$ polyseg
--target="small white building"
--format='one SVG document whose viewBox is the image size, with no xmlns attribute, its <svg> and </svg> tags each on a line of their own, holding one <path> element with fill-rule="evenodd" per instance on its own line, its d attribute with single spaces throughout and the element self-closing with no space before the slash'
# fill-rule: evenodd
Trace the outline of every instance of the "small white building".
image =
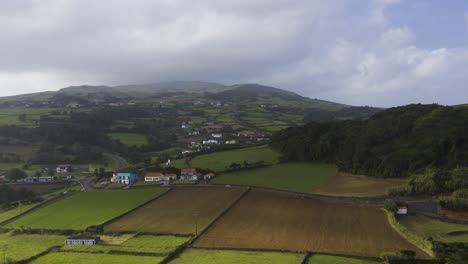
<svg viewBox="0 0 468 264">
<path fill-rule="evenodd" d="M 71 238 L 67 238 L 65 242 L 66 245 L 95 245 L 99 243 L 100 241 L 100 237 L 69 237 Z"/>
<path fill-rule="evenodd" d="M 204 145 L 215 145 L 219 144 L 219 141 L 217 140 L 209 139 L 211 140 L 206 140 L 202 142 Z"/>
<path fill-rule="evenodd" d="M 166 174 L 162 176 L 161 179 L 163 181 L 172 181 L 177 180 L 177 175 L 175 174 Z"/>
<path fill-rule="evenodd" d="M 222 134 L 220 133 L 213 133 L 210 135 L 214 138 L 222 138 Z"/>
<path fill-rule="evenodd" d="M 408 206 L 404 205 L 405 206 L 398 206 L 398 208 L 396 214 L 400 215 L 404 215 L 408 214 Z"/>
<path fill-rule="evenodd" d="M 204 181 L 205 180 L 209 180 L 215 177 L 216 175 L 213 173 L 209 173 L 203 176 Z"/>
<path fill-rule="evenodd" d="M 72 166 L 69 164 L 64 164 L 62 165 L 58 165 L 56 168 L 56 172 L 59 173 L 68 173 L 72 171 Z"/>
</svg>

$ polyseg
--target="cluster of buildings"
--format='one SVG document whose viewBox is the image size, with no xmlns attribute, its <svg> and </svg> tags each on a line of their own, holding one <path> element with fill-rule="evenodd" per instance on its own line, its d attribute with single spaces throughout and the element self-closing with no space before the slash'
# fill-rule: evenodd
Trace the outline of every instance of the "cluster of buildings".
<svg viewBox="0 0 468 264">
<path fill-rule="evenodd" d="M 203 175 L 202 173 L 198 173 L 196 169 L 190 168 L 186 169 L 181 170 L 181 175 L 179 176 L 175 174 L 163 174 L 159 172 L 150 172 L 145 174 L 144 180 L 147 182 L 168 182 L 176 180 L 190 180 L 196 182 L 194 181 L 203 180 L 209 180 L 216 176 L 215 175 L 214 173 L 208 173 Z"/>
<path fill-rule="evenodd" d="M 216 176 L 214 173 L 210 173 L 204 174 L 197 172 L 197 170 L 192 168 L 182 170 L 180 175 L 169 173 L 164 174 L 160 172 L 149 172 L 144 175 L 144 182 L 169 182 L 177 180 L 190 180 L 195 182 L 199 180 L 209 180 Z M 137 182 L 139 179 L 137 174 L 133 173 L 115 173 L 111 179 L 111 182 L 114 182 L 128 185 Z"/>
</svg>

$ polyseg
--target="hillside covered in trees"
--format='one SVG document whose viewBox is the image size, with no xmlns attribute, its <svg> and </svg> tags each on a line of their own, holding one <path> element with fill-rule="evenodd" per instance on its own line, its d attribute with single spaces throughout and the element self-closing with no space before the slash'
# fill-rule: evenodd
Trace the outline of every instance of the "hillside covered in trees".
<svg viewBox="0 0 468 264">
<path fill-rule="evenodd" d="M 321 161 L 336 163 L 340 170 L 357 174 L 364 174 L 377 177 L 405 177 L 412 174 L 424 173 L 428 168 L 447 169 L 468 165 L 468 108 L 463 106 L 423 105 L 419 104 L 392 108 L 378 113 L 366 120 L 352 120 L 321 123 L 312 122 L 302 126 L 292 127 L 276 133 L 271 140 L 271 146 L 282 153 L 284 160 Z"/>
</svg>

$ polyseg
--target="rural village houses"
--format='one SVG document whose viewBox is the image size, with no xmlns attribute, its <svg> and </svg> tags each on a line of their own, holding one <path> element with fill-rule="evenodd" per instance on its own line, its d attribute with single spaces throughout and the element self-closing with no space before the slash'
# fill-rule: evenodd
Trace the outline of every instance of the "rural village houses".
<svg viewBox="0 0 468 264">
<path fill-rule="evenodd" d="M 138 176 L 136 174 L 132 173 L 117 173 L 111 178 L 111 182 L 115 182 L 129 185 L 134 183 L 138 180 Z"/>
</svg>

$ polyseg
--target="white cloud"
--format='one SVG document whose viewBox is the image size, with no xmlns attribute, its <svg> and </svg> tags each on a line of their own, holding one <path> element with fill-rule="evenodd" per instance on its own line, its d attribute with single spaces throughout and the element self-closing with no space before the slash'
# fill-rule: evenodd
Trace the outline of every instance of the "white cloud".
<svg viewBox="0 0 468 264">
<path fill-rule="evenodd" d="M 468 79 L 462 71 L 468 67 L 468 48 L 452 49 L 441 48 L 431 49 L 416 47 L 414 30 L 407 25 L 393 25 L 387 16 L 388 9 L 401 3 L 396 0 L 369 0 L 360 2 L 362 6 L 358 8 L 355 1 L 347 0 L 325 1 L 250 0 L 222 1 L 143 0 L 135 2 L 111 0 L 93 1 L 66 0 L 62 1 L 17 0 L 0 2 L 0 34 L 0 95 L 56 89 L 76 84 L 115 84 L 178 80 L 203 80 L 227 83 L 259 82 L 296 91 L 307 96 L 323 98 L 358 105 L 365 104 L 386 106 L 415 102 L 461 103 L 468 101 L 468 92 L 461 90 Z M 360 16 L 353 13 L 361 7 Z"/>
</svg>

